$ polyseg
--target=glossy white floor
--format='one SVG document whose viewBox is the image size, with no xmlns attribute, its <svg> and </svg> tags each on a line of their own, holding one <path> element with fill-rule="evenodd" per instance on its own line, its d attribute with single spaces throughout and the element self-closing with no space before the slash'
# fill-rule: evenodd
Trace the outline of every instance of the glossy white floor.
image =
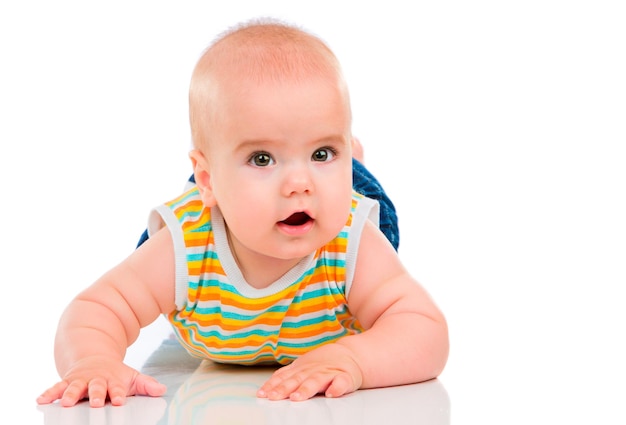
<svg viewBox="0 0 626 425">
<path fill-rule="evenodd" d="M 525 1 L 377 2 L 321 0 L 307 3 L 283 0 L 222 2 L 193 1 L 173 2 L 112 0 L 102 3 L 63 1 L 0 2 L 0 184 L 0 235 L 4 334 L 0 364 L 0 424 L 144 424 L 197 423 L 454 423 L 483 424 L 626 423 L 626 312 L 623 293 L 626 282 L 626 125 L 626 31 L 623 1 Z M 209 39 L 232 23 L 258 15 L 273 15 L 299 23 L 326 38 L 341 60 L 352 95 L 355 133 L 366 147 L 366 163 L 389 192 L 400 214 L 401 258 L 444 310 L 450 324 L 451 352 L 448 366 L 437 381 L 406 387 L 361 391 L 342 399 L 271 403 L 251 396 L 268 371 L 196 365 L 166 342 L 170 331 L 161 320 L 145 330 L 127 358 L 132 365 L 146 368 L 169 384 L 167 398 L 132 398 L 124 408 L 36 407 L 35 397 L 57 379 L 52 354 L 54 332 L 60 313 L 71 297 L 132 250 L 151 207 L 178 194 L 189 172 L 187 152 L 189 136 L 186 99 L 191 67 Z"/>
<path fill-rule="evenodd" d="M 74 408 L 63 408 L 56 404 L 37 408 L 46 425 L 119 424 L 145 425 L 168 424 L 202 424 L 206 423 L 249 424 L 379 424 L 391 420 L 395 423 L 407 423 L 448 424 L 450 420 L 450 404 L 448 395 L 442 383 L 436 380 L 421 384 L 383 389 L 361 391 L 339 399 L 328 399 L 321 397 L 302 403 L 293 403 L 288 401 L 272 402 L 254 397 L 256 390 L 272 372 L 273 368 L 248 368 L 219 366 L 211 362 L 200 362 L 190 357 L 174 339 L 169 338 L 169 328 L 156 325 L 151 335 L 142 339 L 139 349 L 130 354 L 130 363 L 139 362 L 142 370 L 168 385 L 168 393 L 162 398 L 132 397 L 124 407 L 113 407 L 109 405 L 102 409 L 91 409 L 84 403 Z M 151 353 L 149 347 L 154 347 L 156 342 L 159 346 Z M 156 338 L 159 333 L 165 337 L 161 340 Z M 151 354 L 146 360 L 145 354 Z"/>
</svg>

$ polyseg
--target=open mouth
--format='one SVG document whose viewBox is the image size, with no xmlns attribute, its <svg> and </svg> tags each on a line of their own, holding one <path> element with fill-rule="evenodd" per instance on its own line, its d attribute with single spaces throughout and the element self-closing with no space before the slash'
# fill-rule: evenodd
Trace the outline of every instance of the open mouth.
<svg viewBox="0 0 626 425">
<path fill-rule="evenodd" d="M 280 222 L 289 226 L 300 226 L 305 224 L 311 220 L 313 219 L 306 213 L 304 212 L 298 212 L 293 214 L 286 219 Z"/>
</svg>

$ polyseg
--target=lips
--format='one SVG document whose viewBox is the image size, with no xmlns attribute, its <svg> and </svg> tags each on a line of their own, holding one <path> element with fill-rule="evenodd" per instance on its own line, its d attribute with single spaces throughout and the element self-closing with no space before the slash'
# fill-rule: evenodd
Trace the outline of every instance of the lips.
<svg viewBox="0 0 626 425">
<path fill-rule="evenodd" d="M 301 226 L 307 223 L 313 219 L 306 213 L 304 212 L 297 212 L 280 222 L 288 226 Z"/>
</svg>

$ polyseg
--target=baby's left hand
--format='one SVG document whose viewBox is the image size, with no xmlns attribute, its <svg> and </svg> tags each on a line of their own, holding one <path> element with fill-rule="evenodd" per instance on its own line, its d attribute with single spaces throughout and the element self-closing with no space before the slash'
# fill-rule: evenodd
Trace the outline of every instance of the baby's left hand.
<svg viewBox="0 0 626 425">
<path fill-rule="evenodd" d="M 338 397 L 359 389 L 363 380 L 362 373 L 349 348 L 337 343 L 331 343 L 318 348 L 298 358 L 292 363 L 277 370 L 267 382 L 257 392 L 258 397 L 274 400 L 280 400 L 288 398 L 294 401 L 303 401 L 323 392 L 326 397 Z"/>
</svg>

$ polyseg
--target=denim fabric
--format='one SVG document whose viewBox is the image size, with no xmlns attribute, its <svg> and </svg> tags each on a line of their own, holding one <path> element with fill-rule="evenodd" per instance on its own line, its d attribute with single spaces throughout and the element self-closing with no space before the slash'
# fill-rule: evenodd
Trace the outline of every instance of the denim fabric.
<svg viewBox="0 0 626 425">
<path fill-rule="evenodd" d="M 361 194 L 378 201 L 380 206 L 379 228 L 385 235 L 395 249 L 397 250 L 399 246 L 399 232 L 397 214 L 393 204 L 376 178 L 357 160 L 353 159 L 353 186 L 354 190 Z M 137 246 L 138 247 L 149 238 L 148 234 L 146 229 L 141 236 Z M 195 183 L 193 174 L 189 179 L 190 182 Z"/>
<path fill-rule="evenodd" d="M 385 192 L 383 188 L 376 178 L 357 160 L 353 159 L 353 188 L 356 192 L 378 201 L 380 205 L 379 227 L 396 250 L 398 250 L 400 240 L 399 235 L 398 219 L 394 205 Z"/>
</svg>

